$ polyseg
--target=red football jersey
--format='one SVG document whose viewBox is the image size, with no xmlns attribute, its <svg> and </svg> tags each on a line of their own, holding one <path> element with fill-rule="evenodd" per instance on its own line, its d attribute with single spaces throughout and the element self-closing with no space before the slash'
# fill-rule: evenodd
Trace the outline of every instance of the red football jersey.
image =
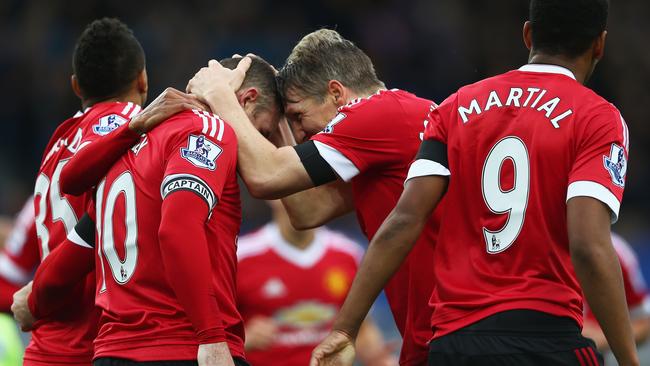
<svg viewBox="0 0 650 366">
<path fill-rule="evenodd" d="M 339 113 L 322 132 L 312 137 L 322 156 L 343 180 L 351 180 L 356 210 L 361 228 L 370 241 L 384 220 L 395 206 L 403 190 L 403 186 L 410 164 L 415 156 L 421 142 L 425 118 L 435 103 L 401 90 L 382 90 L 371 97 L 357 100 L 339 109 Z M 435 282 L 433 271 L 433 254 L 437 231 L 439 210 L 436 210 L 427 227 L 406 260 L 385 288 L 385 292 L 398 328 L 404 339 L 400 357 L 400 365 L 419 365 L 426 362 L 428 353 L 427 341 L 433 336 L 428 321 L 432 313 L 427 303 Z"/>
<path fill-rule="evenodd" d="M 636 253 L 624 239 L 618 235 L 613 233 L 612 236 L 612 242 L 618 256 L 621 267 L 628 309 L 632 320 L 650 316 L 650 295 L 648 292 L 645 280 L 641 271 Z M 589 306 L 585 302 L 585 318 L 593 321 L 597 321 Z"/>
<path fill-rule="evenodd" d="M 194 192 L 207 203 L 206 212 L 207 220 L 204 227 L 213 269 L 213 277 L 204 279 L 216 289 L 216 299 L 225 331 L 232 355 L 243 357 L 243 323 L 235 305 L 236 241 L 241 219 L 239 191 L 236 174 L 237 141 L 232 129 L 219 118 L 206 112 L 185 110 L 150 132 L 112 167 L 97 188 L 96 203 L 97 242 L 96 271 L 97 284 L 96 304 L 101 310 L 98 335 L 95 341 L 95 358 L 114 357 L 137 361 L 186 360 L 196 359 L 198 343 L 197 334 L 171 287 L 163 266 L 159 236 L 163 200 L 175 191 L 182 190 Z"/>
<path fill-rule="evenodd" d="M 54 133 L 45 152 L 35 184 L 34 199 L 36 232 L 40 246 L 41 259 L 62 242 L 86 210 L 91 198 L 90 192 L 78 197 L 61 194 L 58 181 L 62 169 L 76 151 L 96 139 L 111 132 L 140 111 L 140 107 L 132 103 L 105 102 L 96 104 L 62 123 Z M 49 320 L 37 323 L 37 327 L 32 331 L 32 339 L 25 353 L 25 360 L 34 362 L 55 363 L 81 363 L 90 364 L 93 353 L 92 343 L 97 331 L 96 326 L 99 312 L 94 308 L 94 277 L 89 275 L 75 302 L 71 304 L 66 315 L 59 320 Z"/>
<path fill-rule="evenodd" d="M 571 318 L 582 325 L 582 293 L 571 262 L 567 232 L 566 201 L 577 196 L 588 196 L 600 200 L 611 209 L 613 221 L 617 218 L 625 180 L 628 139 L 627 128 L 618 110 L 592 91 L 576 81 L 571 71 L 558 66 L 529 64 L 521 68 L 462 88 L 431 112 L 424 139 L 446 143 L 451 177 L 446 195 L 448 202 L 441 224 L 434 265 L 435 277 L 438 281 L 431 300 L 434 307 L 432 321 L 437 338 L 498 312 L 515 309 L 528 309 Z"/>
<path fill-rule="evenodd" d="M 268 349 L 247 351 L 247 358 L 250 363 L 262 365 L 302 366 L 308 364 L 312 351 L 325 337 L 329 333 L 335 316 L 342 305 L 353 279 L 363 252 L 360 246 L 342 235 L 323 228 L 317 229 L 314 240 L 306 249 L 295 248 L 283 238 L 275 224 L 269 224 L 255 232 L 240 238 L 238 252 L 239 265 L 237 279 L 238 305 L 245 322 L 257 316 L 272 318 L 279 328 L 273 342 Z"/>
<path fill-rule="evenodd" d="M 10 307 L 13 301 L 13 294 L 31 280 L 34 270 L 40 261 L 38 245 L 34 220 L 34 214 L 33 197 L 29 197 L 25 204 L 16 218 L 11 231 L 8 236 L 0 253 L 0 312 L 10 312 Z"/>
</svg>

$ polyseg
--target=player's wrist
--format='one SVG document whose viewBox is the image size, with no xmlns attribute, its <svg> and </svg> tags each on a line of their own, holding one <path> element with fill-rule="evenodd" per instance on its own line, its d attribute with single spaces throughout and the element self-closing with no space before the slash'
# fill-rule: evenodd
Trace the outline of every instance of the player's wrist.
<svg viewBox="0 0 650 366">
<path fill-rule="evenodd" d="M 128 131 L 132 133 L 134 137 L 135 136 L 139 136 L 146 132 L 145 121 L 145 113 L 142 113 L 132 118 L 131 119 L 128 124 Z"/>
</svg>

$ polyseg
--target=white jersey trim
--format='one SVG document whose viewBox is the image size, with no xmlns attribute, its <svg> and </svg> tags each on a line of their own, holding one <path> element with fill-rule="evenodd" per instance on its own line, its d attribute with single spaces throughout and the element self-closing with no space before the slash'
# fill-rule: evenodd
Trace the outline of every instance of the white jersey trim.
<svg viewBox="0 0 650 366">
<path fill-rule="evenodd" d="M 437 175 L 442 176 L 450 176 L 451 174 L 449 170 L 442 165 L 434 161 L 426 159 L 418 159 L 412 163 L 409 169 L 405 182 L 413 178 L 425 176 Z"/>
<path fill-rule="evenodd" d="M 302 268 L 311 268 L 323 259 L 328 250 L 333 250 L 345 253 L 351 256 L 358 264 L 362 257 L 364 252 L 362 247 L 358 244 L 350 239 L 342 235 L 324 228 L 316 229 L 314 240 L 309 246 L 303 249 L 297 248 L 286 241 L 282 236 L 276 224 L 269 223 L 257 232 L 245 236 L 241 238 L 238 244 L 237 256 L 239 261 L 262 254 L 271 250 L 286 261 Z"/>
<path fill-rule="evenodd" d="M 318 141 L 314 141 L 316 148 L 321 156 L 337 174 L 340 178 L 346 182 L 348 182 L 360 173 L 359 169 L 346 157 L 340 152 L 334 148 Z"/>
<path fill-rule="evenodd" d="M 30 281 L 30 274 L 25 271 L 12 261 L 10 257 L 9 257 L 3 253 L 0 253 L 0 276 L 13 283 L 17 285 L 23 285 Z"/>
<path fill-rule="evenodd" d="M 566 201 L 567 201 L 574 197 L 585 196 L 594 198 L 606 204 L 610 208 L 612 216 L 611 223 L 615 223 L 617 221 L 620 208 L 620 202 L 612 192 L 604 186 L 598 183 L 590 181 L 577 181 L 570 184 L 568 188 Z"/>
<path fill-rule="evenodd" d="M 519 68 L 519 71 L 528 72 L 551 73 L 557 74 L 561 74 L 569 77 L 575 80 L 575 76 L 572 71 L 568 69 L 561 66 L 556 65 L 544 64 L 526 64 Z"/>
<path fill-rule="evenodd" d="M 82 238 L 81 238 L 74 228 L 67 236 L 67 239 L 71 242 L 82 247 L 86 248 L 93 249 L 93 246 L 88 243 Z"/>
</svg>

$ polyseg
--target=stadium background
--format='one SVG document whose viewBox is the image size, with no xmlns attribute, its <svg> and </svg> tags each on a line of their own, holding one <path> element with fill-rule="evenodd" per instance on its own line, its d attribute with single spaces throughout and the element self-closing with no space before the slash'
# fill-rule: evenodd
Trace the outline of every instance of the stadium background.
<svg viewBox="0 0 650 366">
<path fill-rule="evenodd" d="M 0 121 L 0 216 L 12 217 L 32 190 L 36 171 L 45 145 L 56 126 L 79 108 L 79 102 L 70 89 L 71 55 L 76 39 L 86 24 L 98 17 L 115 16 L 126 22 L 145 48 L 150 86 L 149 100 L 153 100 L 167 85 L 183 90 L 190 77 L 211 58 L 224 58 L 236 53 L 256 52 L 279 68 L 295 43 L 306 33 L 324 26 L 334 28 L 360 46 L 372 59 L 379 75 L 389 88 L 400 88 L 439 102 L 462 85 L 518 67 L 526 61 L 527 53 L 521 39 L 521 27 L 527 16 L 527 0 L 478 1 L 474 0 L 411 0 L 355 1 L 333 0 L 322 2 L 251 0 L 225 1 L 192 0 L 178 1 L 40 1 L 4 0 L 0 3 Z M 614 228 L 632 243 L 640 256 L 645 276 L 650 279 L 650 171 L 647 167 L 650 156 L 650 129 L 646 110 L 650 103 L 650 49 L 642 45 L 650 35 L 650 1 L 614 1 L 611 5 L 606 54 L 589 85 L 621 110 L 631 130 L 631 154 L 626 192 L 620 220 Z M 246 198 L 244 209 L 244 232 L 268 221 L 269 211 L 265 204 Z M 353 215 L 336 221 L 335 226 L 357 238 L 362 239 Z M 375 310 L 381 324 L 388 324 L 384 305 L 380 302 Z"/>
</svg>

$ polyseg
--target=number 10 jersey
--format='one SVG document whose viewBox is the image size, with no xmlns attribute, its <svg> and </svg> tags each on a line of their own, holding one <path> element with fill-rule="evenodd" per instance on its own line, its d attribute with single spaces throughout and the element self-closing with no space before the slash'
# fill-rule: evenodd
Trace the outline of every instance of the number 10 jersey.
<svg viewBox="0 0 650 366">
<path fill-rule="evenodd" d="M 628 131 L 618 109 L 578 82 L 569 70 L 555 65 L 530 65 L 462 88 L 430 113 L 425 134 L 426 143 L 440 142 L 446 145 L 451 176 L 446 196 L 447 204 L 441 224 L 434 266 L 437 284 L 432 296 L 434 339 L 499 312 L 515 309 L 528 309 L 571 318 L 581 325 L 583 306 L 582 293 L 571 262 L 567 229 L 566 202 L 573 197 L 586 196 L 602 201 L 610 210 L 613 222 L 617 218 L 624 187 L 628 146 Z"/>
</svg>

